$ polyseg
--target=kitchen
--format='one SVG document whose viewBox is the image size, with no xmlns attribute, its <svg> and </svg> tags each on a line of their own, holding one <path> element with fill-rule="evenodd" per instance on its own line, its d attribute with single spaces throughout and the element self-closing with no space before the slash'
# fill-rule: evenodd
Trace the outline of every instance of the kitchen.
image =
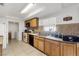
<svg viewBox="0 0 79 59">
<path fill-rule="evenodd" d="M 60 14 L 56 16 L 58 17 L 51 17 L 44 20 L 45 19 L 41 20 L 40 19 L 39 17 L 32 18 L 28 20 L 25 21 L 25 27 L 27 28 L 24 33 L 28 33 L 24 35 L 24 36 L 26 35 L 27 37 L 28 38 L 24 40 L 27 40 L 27 44 L 28 42 L 29 44 L 45 54 L 49 56 L 78 56 L 79 54 L 78 49 L 79 51 L 79 46 L 78 41 L 79 43 L 79 38 L 78 33 L 79 35 L 78 31 L 79 33 L 79 25 L 78 27 L 79 22 L 77 16 L 79 16 L 75 13 L 77 13 L 77 8 L 75 7 L 71 7 L 69 8 L 64 10 L 59 13 Z M 33 20 L 37 19 L 36 20 L 36 21 Z"/>
<path fill-rule="evenodd" d="M 4 6 L 1 6 L 2 8 L 0 13 L 5 11 L 7 13 L 0 14 L 1 18 L 0 16 L 0 29 L 1 27 L 0 32 L 1 41 L 0 47 L 0 51 L 1 55 L 7 56 L 8 55 L 17 56 L 21 55 L 22 57 L 22 55 L 29 56 L 79 56 L 79 13 L 78 15 L 79 11 L 79 3 L 14 3 L 8 4 L 10 3 L 4 3 Z M 3 10 L 3 9 L 7 9 L 8 10 Z M 9 33 L 10 31 L 10 35 Z M 29 6 L 31 7 L 28 7 Z M 14 9 L 16 10 L 13 10 Z M 14 12 L 11 12 L 12 11 Z"/>
</svg>

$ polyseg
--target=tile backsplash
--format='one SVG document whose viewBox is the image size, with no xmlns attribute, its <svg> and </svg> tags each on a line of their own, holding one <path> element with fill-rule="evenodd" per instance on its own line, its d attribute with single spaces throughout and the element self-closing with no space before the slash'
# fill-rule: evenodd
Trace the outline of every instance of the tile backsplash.
<svg viewBox="0 0 79 59">
<path fill-rule="evenodd" d="M 57 32 L 59 32 L 65 35 L 74 35 L 79 36 L 79 23 L 75 24 L 68 24 L 56 25 L 57 29 Z"/>
</svg>

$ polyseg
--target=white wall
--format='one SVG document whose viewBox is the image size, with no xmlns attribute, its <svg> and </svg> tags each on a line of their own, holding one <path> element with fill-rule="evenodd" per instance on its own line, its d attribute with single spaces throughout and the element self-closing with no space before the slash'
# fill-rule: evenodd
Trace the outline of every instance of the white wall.
<svg viewBox="0 0 79 59">
<path fill-rule="evenodd" d="M 79 10 L 78 6 L 73 6 L 75 7 L 71 6 L 73 7 L 63 8 L 62 9 L 62 10 L 57 13 L 56 14 L 55 16 L 51 15 L 51 17 L 46 19 L 40 19 L 39 21 L 39 25 L 42 26 L 50 26 L 56 24 L 68 24 L 75 23 L 79 23 L 79 16 L 78 12 L 79 14 Z M 68 21 L 63 21 L 63 18 L 68 16 L 72 16 L 72 20 Z"/>
<path fill-rule="evenodd" d="M 45 19 L 40 19 L 39 22 L 39 26 L 51 26 L 56 24 L 56 17 L 53 17 Z"/>
<path fill-rule="evenodd" d="M 18 22 L 19 24 L 19 39 L 17 40 L 22 40 L 22 33 L 24 30 L 24 21 L 22 20 L 15 19 L 3 17 L 0 17 L 0 24 L 5 24 L 5 28 L 4 31 L 5 29 L 4 35 L 3 44 L 3 48 L 7 48 L 6 47 L 8 43 L 8 30 L 9 32 L 8 27 L 8 23 L 9 21 L 14 22 Z"/>
<path fill-rule="evenodd" d="M 7 19 L 6 19 L 2 17 L 0 17 L 0 24 L 4 24 L 5 26 L 6 27 L 2 30 L 4 30 L 3 41 L 3 48 L 7 48 L 6 47 L 8 36 L 8 24 Z"/>
<path fill-rule="evenodd" d="M 57 24 L 68 24 L 75 23 L 79 23 L 78 10 L 78 8 L 76 7 L 69 7 L 71 8 L 63 9 L 56 17 Z M 72 16 L 72 20 L 70 21 L 63 21 L 63 18 L 68 16 Z"/>
</svg>

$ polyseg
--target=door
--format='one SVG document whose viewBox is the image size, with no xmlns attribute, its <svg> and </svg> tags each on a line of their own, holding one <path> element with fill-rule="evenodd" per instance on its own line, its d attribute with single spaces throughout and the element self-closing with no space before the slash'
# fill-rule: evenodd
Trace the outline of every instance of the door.
<svg viewBox="0 0 79 59">
<path fill-rule="evenodd" d="M 76 54 L 76 44 L 74 43 L 61 43 L 61 55 L 64 56 L 75 56 Z"/>
<path fill-rule="evenodd" d="M 9 42 L 11 42 L 12 36 L 11 32 L 8 33 L 8 38 Z"/>
</svg>

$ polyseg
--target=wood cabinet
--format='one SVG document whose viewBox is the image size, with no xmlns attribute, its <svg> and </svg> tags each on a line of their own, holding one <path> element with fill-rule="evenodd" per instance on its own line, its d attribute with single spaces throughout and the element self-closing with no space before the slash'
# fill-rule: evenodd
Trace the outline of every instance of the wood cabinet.
<svg viewBox="0 0 79 59">
<path fill-rule="evenodd" d="M 56 41 L 51 41 L 51 56 L 60 56 L 60 42 Z"/>
<path fill-rule="evenodd" d="M 40 51 L 44 52 L 44 38 L 36 37 L 35 36 L 34 42 L 34 46 L 40 50 Z"/>
<path fill-rule="evenodd" d="M 50 40 L 46 39 L 45 40 L 45 54 L 50 55 L 51 55 L 51 45 Z"/>
<path fill-rule="evenodd" d="M 38 49 L 42 51 L 43 53 L 44 51 L 44 38 L 39 38 L 38 41 Z"/>
<path fill-rule="evenodd" d="M 79 56 L 79 43 L 77 43 L 77 56 Z"/>
<path fill-rule="evenodd" d="M 37 28 L 39 24 L 39 19 L 36 17 L 25 21 L 25 27 L 30 28 Z"/>
<path fill-rule="evenodd" d="M 27 20 L 25 22 L 25 27 L 30 28 L 30 22 L 31 21 Z"/>
<path fill-rule="evenodd" d="M 33 28 L 38 26 L 38 20 L 36 19 L 32 19 L 30 22 L 30 26 Z"/>
<path fill-rule="evenodd" d="M 40 50 L 49 56 L 77 56 L 75 55 L 79 56 L 79 44 L 77 43 L 72 42 L 58 41 L 51 39 L 53 40 L 45 38 L 37 36 L 35 36 L 34 42 L 34 46 L 38 49 Z"/>
<path fill-rule="evenodd" d="M 65 42 L 67 43 L 61 43 L 61 55 L 64 56 L 76 56 L 76 44 L 74 43 L 69 43 Z"/>
<path fill-rule="evenodd" d="M 60 46 L 59 42 L 57 42 L 52 40 L 46 39 L 45 42 L 45 53 L 50 56 L 59 56 L 60 54 Z"/>
<path fill-rule="evenodd" d="M 34 40 L 34 47 L 37 48 L 38 48 L 38 39 L 35 35 Z"/>
</svg>

